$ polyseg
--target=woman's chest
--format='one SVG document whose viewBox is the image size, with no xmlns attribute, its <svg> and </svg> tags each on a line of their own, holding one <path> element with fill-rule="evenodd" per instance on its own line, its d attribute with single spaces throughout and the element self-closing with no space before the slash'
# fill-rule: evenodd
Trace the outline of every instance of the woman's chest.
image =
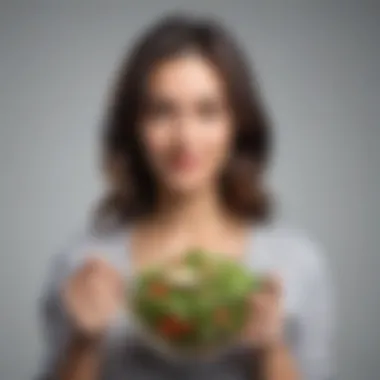
<svg viewBox="0 0 380 380">
<path fill-rule="evenodd" d="M 267 244 L 255 244 L 244 258 L 244 265 L 254 272 L 264 275 L 269 274 L 276 274 L 280 277 L 282 284 L 282 298 L 284 318 L 284 323 L 283 327 L 285 339 L 290 347 L 297 345 L 297 330 L 299 315 L 302 310 L 303 272 L 293 254 L 280 247 Z M 161 378 L 194 378 L 212 380 L 212 374 L 218 374 L 218 379 L 239 379 L 238 373 L 242 371 L 241 365 L 236 365 L 237 361 L 215 364 L 195 365 L 185 367 L 171 366 L 165 366 L 161 361 L 153 360 L 147 355 L 130 354 L 138 350 L 132 348 L 128 354 L 118 354 L 124 358 L 117 367 L 128 365 L 137 375 L 132 377 L 137 379 L 154 378 L 152 374 L 167 373 Z M 136 337 L 136 327 L 123 306 L 122 310 L 109 329 L 107 343 L 107 350 L 114 353 L 120 347 L 131 346 L 128 342 Z M 127 278 L 132 279 L 133 273 L 129 256 L 125 254 L 125 249 L 116 251 L 114 257 L 119 266 L 124 271 Z M 186 368 L 185 374 L 181 373 Z M 280 249 L 281 254 L 277 254 Z"/>
</svg>

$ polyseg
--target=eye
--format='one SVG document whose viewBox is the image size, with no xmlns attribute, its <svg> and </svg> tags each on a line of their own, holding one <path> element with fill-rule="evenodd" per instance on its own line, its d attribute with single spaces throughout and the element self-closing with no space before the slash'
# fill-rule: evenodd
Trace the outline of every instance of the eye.
<svg viewBox="0 0 380 380">
<path fill-rule="evenodd" d="M 212 119 L 219 116 L 222 112 L 223 111 L 223 107 L 221 103 L 215 100 L 211 99 L 209 100 L 205 100 L 199 103 L 198 108 L 198 112 L 199 116 L 203 119 Z"/>
<path fill-rule="evenodd" d="M 175 108 L 171 102 L 163 100 L 154 100 L 156 101 L 152 101 L 147 105 L 146 110 L 146 116 L 151 119 L 160 119 L 165 118 L 170 116 L 175 112 Z"/>
</svg>

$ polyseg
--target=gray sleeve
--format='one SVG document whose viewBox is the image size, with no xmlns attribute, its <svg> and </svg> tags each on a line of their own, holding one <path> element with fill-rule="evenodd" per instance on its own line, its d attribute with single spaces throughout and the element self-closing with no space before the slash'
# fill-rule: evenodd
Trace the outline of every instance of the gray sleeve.
<svg viewBox="0 0 380 380">
<path fill-rule="evenodd" d="M 125 267 L 124 241 L 122 236 L 117 234 L 114 236 L 97 236 L 93 234 L 89 230 L 85 230 L 72 239 L 61 252 L 53 256 L 48 267 L 47 277 L 43 286 L 40 304 L 40 318 L 44 342 L 44 351 L 37 380 L 48 380 L 52 379 L 55 370 L 59 361 L 64 354 L 73 329 L 61 299 L 61 289 L 68 277 L 79 268 L 91 256 L 96 255 L 108 260 L 111 265 L 120 270 Z"/>
<path fill-rule="evenodd" d="M 47 275 L 43 285 L 39 306 L 39 314 L 43 340 L 43 353 L 40 364 L 37 380 L 45 380 L 52 379 L 58 361 L 64 353 L 67 344 L 70 338 L 72 327 L 63 305 L 61 297 L 61 290 L 64 282 L 81 261 L 81 250 L 83 237 L 75 240 L 60 252 L 52 257 L 48 266 Z"/>
<path fill-rule="evenodd" d="M 332 359 L 333 353 L 333 327 L 334 321 L 333 298 L 333 289 L 325 260 L 318 251 L 313 251 L 312 259 L 308 266 L 306 283 L 304 285 L 303 300 L 299 317 L 299 330 L 297 350 L 303 380 L 331 380 L 333 377 Z"/>
<path fill-rule="evenodd" d="M 66 256 L 62 254 L 54 257 L 50 265 L 48 276 L 44 286 L 39 307 L 40 319 L 43 338 L 43 356 L 40 365 L 38 380 L 52 379 L 57 363 L 61 356 L 69 339 L 71 328 L 68 318 L 64 310 L 60 294 L 60 289 L 64 275 L 67 269 L 67 264 L 65 260 Z"/>
</svg>

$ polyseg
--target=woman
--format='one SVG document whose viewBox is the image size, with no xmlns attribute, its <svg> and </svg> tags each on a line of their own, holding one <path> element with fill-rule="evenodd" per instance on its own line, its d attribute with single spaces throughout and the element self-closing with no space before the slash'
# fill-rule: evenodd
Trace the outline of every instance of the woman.
<svg viewBox="0 0 380 380">
<path fill-rule="evenodd" d="M 229 35 L 218 25 L 211 21 L 184 17 L 171 17 L 161 21 L 146 33 L 122 66 L 105 124 L 104 144 L 105 166 L 109 189 L 98 215 L 96 233 L 92 230 L 78 239 L 54 259 L 43 301 L 44 320 L 48 337 L 48 357 L 44 378 L 64 380 L 127 379 L 210 379 L 326 380 L 329 376 L 330 310 L 329 290 L 324 261 L 315 245 L 298 233 L 269 226 L 270 198 L 266 192 L 264 178 L 270 151 L 270 126 L 255 84 L 250 75 L 243 55 Z M 175 363 L 169 361 L 133 337 L 133 330 L 126 319 L 118 313 L 122 307 L 122 279 L 146 265 L 182 251 L 192 246 L 200 246 L 214 251 L 227 253 L 251 268 L 269 274 L 262 293 L 252 298 L 255 318 L 248 324 L 245 347 L 207 362 Z"/>
</svg>

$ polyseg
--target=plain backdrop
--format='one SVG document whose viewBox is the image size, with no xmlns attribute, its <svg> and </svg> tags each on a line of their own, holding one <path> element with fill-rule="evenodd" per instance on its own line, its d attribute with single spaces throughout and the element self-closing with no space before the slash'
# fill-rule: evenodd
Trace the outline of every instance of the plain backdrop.
<svg viewBox="0 0 380 380">
<path fill-rule="evenodd" d="M 304 228 L 324 246 L 332 267 L 338 294 L 337 358 L 338 378 L 346 380 L 372 380 L 379 377 L 380 369 L 380 309 L 378 280 L 380 235 L 379 222 L 380 166 L 380 99 L 379 78 L 380 56 L 378 39 L 380 34 L 379 4 L 375 1 L 299 0 L 258 1 L 196 0 L 189 1 L 37 0 L 2 0 L 0 4 L 0 243 L 0 380 L 30 379 L 36 371 L 42 345 L 38 324 L 36 304 L 49 257 L 57 251 L 75 231 L 82 228 L 101 190 L 101 183 L 97 166 L 97 132 L 110 84 L 121 57 L 140 30 L 167 11 L 184 10 L 215 15 L 222 19 L 242 41 L 260 76 L 265 97 L 270 107 L 276 128 L 277 148 L 272 181 L 281 205 L 279 218 L 284 222 Z"/>
</svg>

